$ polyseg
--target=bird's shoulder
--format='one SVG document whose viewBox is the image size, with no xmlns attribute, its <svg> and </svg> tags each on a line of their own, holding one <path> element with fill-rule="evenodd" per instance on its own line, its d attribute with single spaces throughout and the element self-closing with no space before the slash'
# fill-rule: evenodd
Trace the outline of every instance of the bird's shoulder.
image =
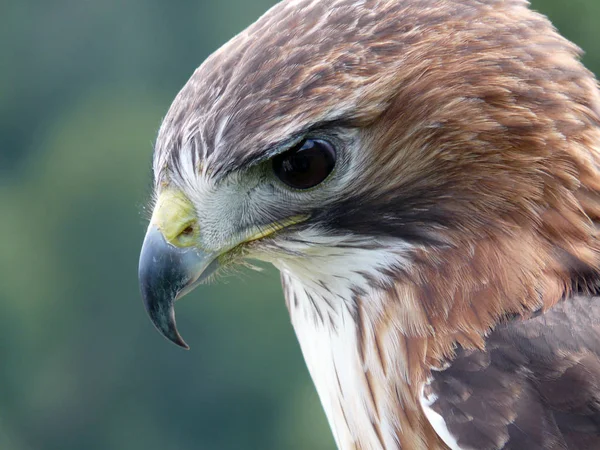
<svg viewBox="0 0 600 450">
<path fill-rule="evenodd" d="M 421 402 L 428 418 L 436 430 L 451 448 L 487 450 L 504 449 L 585 449 L 600 448 L 600 296 L 576 296 L 558 304 L 548 311 L 525 320 L 517 318 L 501 324 L 487 336 L 485 350 L 469 350 L 458 347 L 455 356 L 443 370 L 433 371 L 428 384 L 424 386 Z"/>
</svg>

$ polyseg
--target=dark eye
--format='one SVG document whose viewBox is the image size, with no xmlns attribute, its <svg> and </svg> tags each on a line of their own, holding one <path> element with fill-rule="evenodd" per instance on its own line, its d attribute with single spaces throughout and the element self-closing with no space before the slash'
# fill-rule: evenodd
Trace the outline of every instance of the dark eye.
<svg viewBox="0 0 600 450">
<path fill-rule="evenodd" d="M 307 139 L 302 141 L 291 149 L 273 158 L 273 169 L 276 176 L 283 182 L 289 186 L 299 189 L 307 189 L 316 186 L 325 180 L 332 171 L 335 165 L 336 159 L 336 153 L 334 148 L 328 141 L 313 139 Z"/>
</svg>

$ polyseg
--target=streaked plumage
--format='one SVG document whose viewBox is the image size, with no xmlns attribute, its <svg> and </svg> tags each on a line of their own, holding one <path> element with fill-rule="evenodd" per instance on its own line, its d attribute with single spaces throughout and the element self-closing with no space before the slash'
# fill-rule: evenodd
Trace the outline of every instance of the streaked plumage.
<svg viewBox="0 0 600 450">
<path fill-rule="evenodd" d="M 559 35 L 544 17 L 530 10 L 525 0 L 288 0 L 279 4 L 201 64 L 176 98 L 161 126 L 154 155 L 155 196 L 187 204 L 185 211 L 163 213 L 165 201 L 156 209 L 147 240 L 157 242 L 157 229 L 169 244 L 201 253 L 203 266 L 170 291 L 170 298 L 154 298 L 155 280 L 168 272 L 151 268 L 150 256 L 142 256 L 140 275 L 148 309 L 161 332 L 183 345 L 174 327 L 171 302 L 195 285 L 210 260 L 226 267 L 248 257 L 270 261 L 280 270 L 291 319 L 337 443 L 340 449 L 600 449 L 600 307 L 597 299 L 600 259 L 597 225 L 600 218 L 600 94 L 595 78 L 578 60 L 579 50 Z M 308 136 L 331 141 L 337 148 L 336 169 L 321 185 L 306 191 L 287 189 L 272 177 L 269 160 Z"/>
</svg>

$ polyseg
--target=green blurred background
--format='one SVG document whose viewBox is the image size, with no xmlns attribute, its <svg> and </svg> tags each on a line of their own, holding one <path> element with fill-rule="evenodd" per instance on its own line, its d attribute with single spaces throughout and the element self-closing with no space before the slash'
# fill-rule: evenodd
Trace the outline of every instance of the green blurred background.
<svg viewBox="0 0 600 450">
<path fill-rule="evenodd" d="M 152 142 L 171 101 L 195 68 L 213 51 L 252 22 L 274 2 L 267 0 L 6 0 L 0 4 L 0 350 L 0 450 L 221 449 L 334 449 L 334 444 L 290 325 L 276 272 L 248 273 L 215 286 L 201 287 L 178 305 L 178 324 L 192 351 L 184 352 L 160 337 L 147 319 L 137 289 L 137 258 L 149 214 L 143 209 L 149 195 Z M 533 7 L 549 15 L 560 30 L 585 50 L 587 67 L 600 74 L 600 0 L 536 0 Z"/>
</svg>

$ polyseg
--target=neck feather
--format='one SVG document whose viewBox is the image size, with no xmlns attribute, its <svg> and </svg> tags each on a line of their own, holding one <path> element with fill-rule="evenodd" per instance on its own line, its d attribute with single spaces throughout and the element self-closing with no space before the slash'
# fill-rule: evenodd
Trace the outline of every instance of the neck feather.
<svg viewBox="0 0 600 450">
<path fill-rule="evenodd" d="M 420 404 L 421 390 L 433 370 L 443 367 L 452 356 L 457 344 L 467 348 L 484 348 L 486 334 L 499 322 L 515 315 L 525 317 L 536 311 L 550 307 L 566 295 L 569 275 L 548 256 L 550 250 L 521 236 L 515 246 L 513 241 L 485 241 L 461 248 L 432 249 L 424 250 L 401 245 L 361 251 L 339 248 L 335 251 L 319 249 L 319 254 L 280 260 L 276 264 L 281 271 L 286 299 L 295 331 L 337 443 L 340 449 L 443 449 L 447 448 L 433 430 Z"/>
<path fill-rule="evenodd" d="M 426 374 L 422 369 L 427 343 L 425 339 L 409 338 L 404 333 L 413 334 L 408 325 L 411 321 L 410 298 L 405 303 L 407 309 L 394 320 L 387 318 L 382 293 L 365 285 L 361 289 L 349 288 L 349 292 L 361 290 L 361 296 L 356 295 L 343 301 L 320 284 L 306 283 L 286 270 L 282 270 L 282 278 L 291 319 L 303 353 L 339 449 L 388 450 L 405 448 L 418 449 L 445 449 L 430 426 L 419 405 L 418 390 L 412 388 L 423 384 L 414 374 Z"/>
</svg>

